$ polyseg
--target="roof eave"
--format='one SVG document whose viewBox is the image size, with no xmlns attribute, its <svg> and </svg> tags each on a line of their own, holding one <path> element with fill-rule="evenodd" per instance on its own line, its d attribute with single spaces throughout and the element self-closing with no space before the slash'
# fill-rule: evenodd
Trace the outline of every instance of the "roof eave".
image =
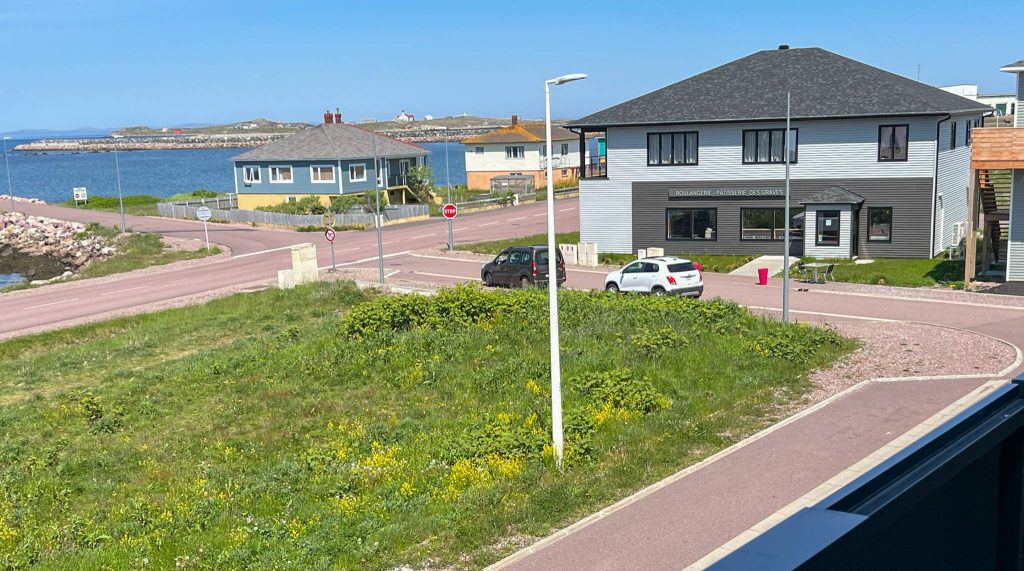
<svg viewBox="0 0 1024 571">
<path fill-rule="evenodd" d="M 425 156 L 430 154 L 428 150 L 420 152 L 415 152 L 395 154 L 379 154 L 375 157 L 371 156 L 322 157 L 304 158 L 244 158 L 244 154 L 231 158 L 232 162 L 277 162 L 300 161 L 335 161 L 370 160 L 384 158 L 403 158 L 413 156 Z"/>
<path fill-rule="evenodd" d="M 626 127 L 676 125 L 717 124 L 726 123 L 740 123 L 773 122 L 785 121 L 787 117 L 776 117 L 748 118 L 669 121 L 619 122 L 597 123 L 568 123 L 565 128 L 586 129 L 597 129 L 613 127 Z M 884 117 L 921 116 L 942 116 L 948 114 L 975 113 L 982 113 L 992 110 L 987 106 L 982 106 L 977 108 L 945 111 L 909 112 L 831 115 L 803 116 L 790 116 L 791 120 L 796 121 L 848 119 Z"/>
</svg>

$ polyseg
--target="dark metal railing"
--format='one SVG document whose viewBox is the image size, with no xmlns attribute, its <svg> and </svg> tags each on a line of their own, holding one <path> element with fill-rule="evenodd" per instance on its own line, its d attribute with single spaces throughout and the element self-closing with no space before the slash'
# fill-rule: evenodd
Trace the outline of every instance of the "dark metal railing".
<svg viewBox="0 0 1024 571">
<path fill-rule="evenodd" d="M 607 163 L 602 156 L 601 161 L 587 164 L 583 170 L 583 178 L 600 178 L 607 177 Z"/>
</svg>

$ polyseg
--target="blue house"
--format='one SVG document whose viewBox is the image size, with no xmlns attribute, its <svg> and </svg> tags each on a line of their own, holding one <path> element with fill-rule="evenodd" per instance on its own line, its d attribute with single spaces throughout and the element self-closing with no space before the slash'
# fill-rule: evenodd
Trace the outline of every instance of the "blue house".
<svg viewBox="0 0 1024 571">
<path fill-rule="evenodd" d="M 326 205 L 331 196 L 363 193 L 377 188 L 387 189 L 390 202 L 405 202 L 409 196 L 407 182 L 409 168 L 424 165 L 428 151 L 423 148 L 352 125 L 340 123 L 325 123 L 306 129 L 288 137 L 233 157 L 234 178 L 239 208 L 248 209 L 294 201 L 310 195 L 319 196 Z"/>
</svg>

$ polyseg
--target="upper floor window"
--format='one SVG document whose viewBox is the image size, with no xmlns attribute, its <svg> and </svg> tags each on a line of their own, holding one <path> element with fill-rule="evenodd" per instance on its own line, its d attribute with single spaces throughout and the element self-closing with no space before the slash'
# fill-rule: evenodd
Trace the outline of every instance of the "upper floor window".
<svg viewBox="0 0 1024 571">
<path fill-rule="evenodd" d="M 563 157 L 564 156 L 568 155 L 569 151 L 569 144 L 567 143 L 562 143 L 560 146 L 560 153 Z"/>
<path fill-rule="evenodd" d="M 743 130 L 743 164 L 776 163 L 785 163 L 785 129 L 760 129 L 758 130 Z M 798 129 L 790 129 L 790 136 L 792 148 L 789 154 L 789 163 L 796 163 L 798 155 Z"/>
<path fill-rule="evenodd" d="M 311 181 L 314 183 L 335 183 L 334 167 L 329 165 L 315 165 L 310 167 L 311 171 Z"/>
<path fill-rule="evenodd" d="M 950 134 L 949 149 L 956 149 L 957 135 L 957 126 L 958 122 L 954 120 L 950 124 Z"/>
<path fill-rule="evenodd" d="M 270 183 L 293 183 L 292 166 L 270 166 Z"/>
<path fill-rule="evenodd" d="M 878 161 L 908 161 L 908 152 L 907 154 L 909 126 L 905 124 L 901 125 L 883 125 L 879 127 L 879 140 Z"/>
<path fill-rule="evenodd" d="M 259 166 L 243 166 L 243 182 L 247 184 L 261 183 L 260 171 Z"/>
<path fill-rule="evenodd" d="M 506 156 L 507 159 L 523 159 L 525 155 L 525 151 L 524 146 L 505 146 Z"/>
<path fill-rule="evenodd" d="M 698 132 L 694 132 L 654 133 L 648 133 L 648 166 L 677 165 L 698 165 Z"/>
<path fill-rule="evenodd" d="M 974 120 L 969 120 L 965 122 L 965 145 L 970 147 L 972 138 L 972 131 L 974 124 Z"/>
<path fill-rule="evenodd" d="M 484 152 L 484 147 L 482 146 L 476 146 L 474 149 L 474 153 L 477 154 L 483 154 Z"/>
</svg>

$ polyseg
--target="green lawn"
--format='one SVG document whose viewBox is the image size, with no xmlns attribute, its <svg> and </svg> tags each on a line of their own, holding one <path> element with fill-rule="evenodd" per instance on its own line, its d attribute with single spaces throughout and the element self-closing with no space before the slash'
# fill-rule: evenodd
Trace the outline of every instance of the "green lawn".
<svg viewBox="0 0 1024 571">
<path fill-rule="evenodd" d="M 158 202 L 165 202 L 187 200 L 196 200 L 202 198 L 211 198 L 221 195 L 216 192 L 201 189 L 188 193 L 181 193 L 165 198 L 160 198 L 149 195 L 123 195 L 123 201 L 126 215 L 158 216 L 157 206 Z M 117 197 L 97 196 L 91 196 L 87 203 L 80 203 L 76 204 L 74 200 L 67 201 L 59 204 L 62 206 L 105 211 L 120 212 L 120 203 Z"/>
<path fill-rule="evenodd" d="M 727 273 L 756 258 L 756 255 L 730 255 L 675 252 L 667 251 L 665 255 L 672 255 L 692 260 L 702 264 L 703 271 Z M 547 234 L 538 234 L 526 237 L 461 244 L 456 244 L 455 250 L 469 251 L 495 255 L 507 248 L 514 246 L 537 245 L 547 245 Z M 599 253 L 599 263 L 609 265 L 624 265 L 636 259 L 635 254 Z M 577 244 L 580 239 L 579 232 L 557 233 L 555 242 Z"/>
<path fill-rule="evenodd" d="M 566 291 L 561 295 L 567 449 L 565 471 L 554 469 L 550 445 L 545 292 L 536 290 L 486 292 L 469 286 L 430 296 L 367 297 L 350 283 L 338 282 L 232 296 L 201 306 L 109 321 L 0 343 L 0 541 L 0 567 L 54 569 L 220 568 L 311 569 L 479 568 L 514 549 L 508 537 L 543 535 L 716 452 L 772 422 L 782 407 L 807 389 L 806 373 L 852 350 L 852 344 L 828 330 L 763 320 L 728 302 Z"/>
<path fill-rule="evenodd" d="M 946 285 L 953 288 L 963 288 L 964 265 L 962 261 L 950 261 L 940 257 L 930 259 L 902 258 L 877 258 L 870 264 L 856 264 L 849 260 L 821 260 L 836 264 L 834 275 L 837 281 L 868 284 L 878 284 L 907 287 L 927 287 L 939 285 Z M 816 261 L 808 258 L 805 262 Z"/>
</svg>

